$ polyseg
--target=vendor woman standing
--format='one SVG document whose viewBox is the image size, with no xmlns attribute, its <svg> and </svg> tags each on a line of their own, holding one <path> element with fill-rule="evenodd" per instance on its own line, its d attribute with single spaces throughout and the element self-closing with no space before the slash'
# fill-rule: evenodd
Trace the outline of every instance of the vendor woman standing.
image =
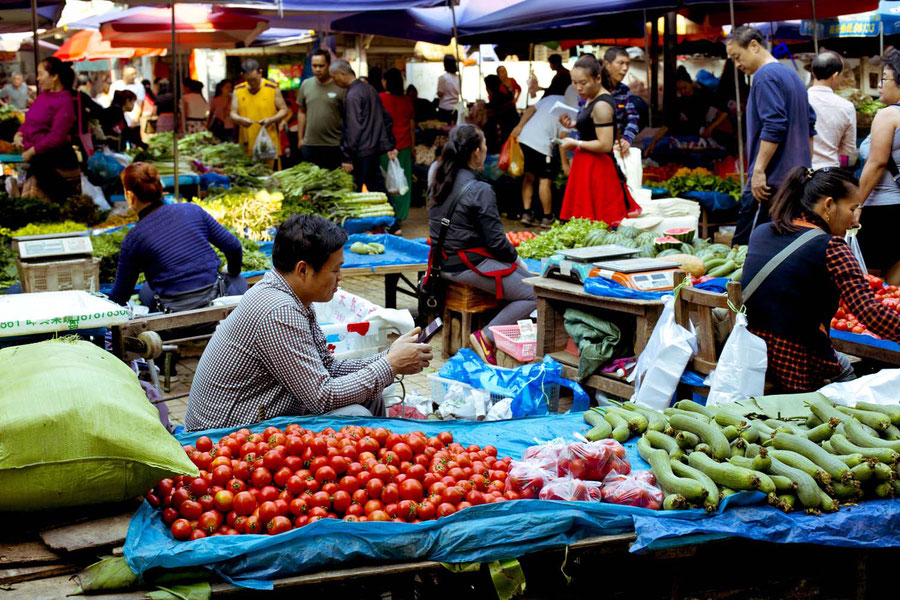
<svg viewBox="0 0 900 600">
<path fill-rule="evenodd" d="M 577 92 L 587 102 L 575 121 L 568 115 L 564 115 L 559 119 L 563 126 L 577 129 L 580 139 L 566 138 L 562 140 L 561 152 L 575 151 L 560 215 L 561 219 L 584 218 L 603 221 L 610 225 L 618 225 L 624 218 L 640 213 L 640 208 L 632 198 L 619 168 L 612 153 L 617 137 L 615 116 L 616 103 L 609 91 L 613 86 L 610 75 L 593 55 L 583 55 L 575 64 L 571 72 L 572 82 Z"/>
<path fill-rule="evenodd" d="M 121 175 L 125 196 L 130 209 L 137 213 L 139 220 L 122 242 L 115 282 L 109 298 L 122 305 L 130 298 L 140 273 L 144 272 L 147 282 L 140 291 L 141 303 L 152 311 L 174 312 L 207 306 L 218 296 L 243 294 L 247 289 L 247 281 L 241 276 L 242 248 L 239 240 L 196 204 L 184 203 L 165 205 L 162 201 L 162 185 L 156 168 L 149 163 L 137 162 L 126 167 Z M 228 274 L 219 273 L 220 262 L 210 244 L 220 249 L 227 258 Z"/>
<path fill-rule="evenodd" d="M 52 201 L 61 203 L 72 196 L 81 194 L 81 176 L 78 160 L 69 135 L 76 120 L 75 106 L 71 90 L 75 77 L 70 63 L 65 63 L 54 57 L 49 57 L 38 63 L 37 76 L 40 92 L 26 113 L 25 120 L 14 138 L 15 145 L 23 151 L 22 156 L 23 162 L 28 163 L 28 178 Z"/>
<path fill-rule="evenodd" d="M 750 331 L 764 339 L 768 349 L 768 378 L 781 393 L 815 391 L 830 381 L 842 381 L 854 378 L 852 366 L 845 357 L 834 350 L 829 337 L 830 323 L 841 301 L 870 331 L 886 339 L 900 341 L 900 314 L 883 306 L 876 298 L 844 236 L 847 230 L 857 225 L 860 202 L 858 183 L 849 173 L 838 168 L 825 168 L 815 171 L 802 167 L 794 167 L 771 203 L 771 222 L 760 226 L 752 233 L 741 280 Z"/>
</svg>

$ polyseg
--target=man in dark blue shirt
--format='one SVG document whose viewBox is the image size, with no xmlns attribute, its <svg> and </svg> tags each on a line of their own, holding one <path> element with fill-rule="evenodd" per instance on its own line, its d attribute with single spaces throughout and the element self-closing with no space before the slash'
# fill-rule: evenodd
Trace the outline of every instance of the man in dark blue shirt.
<svg viewBox="0 0 900 600">
<path fill-rule="evenodd" d="M 794 166 L 811 166 L 811 139 L 815 134 L 815 112 L 809 105 L 806 86 L 794 70 L 778 62 L 765 46 L 762 34 L 753 27 L 743 26 L 733 30 L 726 40 L 726 53 L 740 70 L 754 77 L 747 106 L 747 155 L 750 162 L 748 184 L 742 195 L 734 244 L 747 244 L 752 231 L 757 225 L 769 221 L 769 201 Z"/>
</svg>

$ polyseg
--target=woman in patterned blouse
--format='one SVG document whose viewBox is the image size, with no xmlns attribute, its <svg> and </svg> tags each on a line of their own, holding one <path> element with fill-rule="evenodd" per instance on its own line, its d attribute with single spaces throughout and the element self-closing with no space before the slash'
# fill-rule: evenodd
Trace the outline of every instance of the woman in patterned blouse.
<svg viewBox="0 0 900 600">
<path fill-rule="evenodd" d="M 838 168 L 811 169 L 796 167 L 781 187 L 771 205 L 771 222 L 756 228 L 751 237 L 742 275 L 749 329 L 765 340 L 768 350 L 768 379 L 782 392 L 816 391 L 827 382 L 854 379 L 852 367 L 846 357 L 834 351 L 829 335 L 831 320 L 841 303 L 873 333 L 886 339 L 900 341 L 900 313 L 879 303 L 844 236 L 846 231 L 858 225 L 860 202 L 858 182 L 851 174 Z M 748 290 L 749 285 L 769 261 L 805 234 L 804 243 L 795 246 L 792 252 L 753 290 Z"/>
</svg>

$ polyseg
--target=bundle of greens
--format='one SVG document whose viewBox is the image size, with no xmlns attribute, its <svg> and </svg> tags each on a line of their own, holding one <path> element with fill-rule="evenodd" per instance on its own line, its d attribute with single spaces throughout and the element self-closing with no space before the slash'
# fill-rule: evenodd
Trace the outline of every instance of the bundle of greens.
<svg viewBox="0 0 900 600">
<path fill-rule="evenodd" d="M 557 221 L 550 229 L 531 239 L 527 239 L 520 242 L 517 248 L 518 253 L 522 258 L 539 259 L 548 257 L 561 250 L 584 246 L 585 239 L 593 231 L 599 229 L 606 229 L 606 223 L 592 221 L 588 219 L 572 219 L 564 225 Z"/>
<path fill-rule="evenodd" d="M 248 157 L 240 145 L 226 142 L 200 148 L 198 156 L 199 161 L 207 168 L 216 169 L 229 176 L 236 185 L 254 185 L 259 184 L 259 179 L 271 175 L 272 171 L 267 165 L 261 162 L 255 161 Z"/>
<path fill-rule="evenodd" d="M 737 201 L 740 197 L 741 193 L 740 183 L 734 179 L 717 177 L 706 169 L 700 168 L 694 169 L 682 168 L 677 171 L 674 176 L 662 185 L 674 198 L 686 192 L 697 191 L 710 191 L 728 194 Z"/>
<path fill-rule="evenodd" d="M 54 204 L 40 198 L 20 197 L 12 197 L 4 192 L 0 192 L 0 227 L 15 229 L 23 227 L 30 223 L 45 223 L 61 220 L 61 208 L 58 204 Z"/>
<path fill-rule="evenodd" d="M 16 265 L 16 254 L 12 250 L 8 241 L 0 238 L 0 289 L 7 288 L 19 282 L 18 272 Z"/>
<path fill-rule="evenodd" d="M 384 216 L 394 216 L 393 208 L 388 201 L 386 194 L 379 192 L 358 193 L 354 192 L 342 192 L 335 197 L 328 218 L 342 224 L 348 219 Z"/>
<path fill-rule="evenodd" d="M 327 170 L 310 163 L 302 163 L 274 174 L 270 178 L 270 187 L 278 190 L 283 193 L 285 200 L 285 211 L 301 213 L 304 209 L 294 210 L 297 205 L 307 202 L 317 203 L 324 207 L 328 206 L 340 193 L 353 191 L 354 186 L 352 176 L 341 169 Z"/>
<path fill-rule="evenodd" d="M 15 230 L 11 230 L 7 228 L 0 228 L 0 235 L 11 237 L 34 235 L 39 235 L 86 231 L 89 227 L 85 224 L 67 220 L 62 222 L 38 224 L 34 223 L 22 227 Z"/>
<path fill-rule="evenodd" d="M 92 237 L 93 256 L 100 259 L 100 281 L 104 283 L 112 283 L 115 279 L 122 241 L 130 230 L 130 228 L 123 228 L 110 233 Z"/>
<path fill-rule="evenodd" d="M 266 271 L 272 268 L 271 259 L 261 251 L 257 242 L 238 236 L 242 246 L 243 251 L 241 272 Z M 216 254 L 220 260 L 222 269 L 226 268 L 226 260 L 224 255 L 218 248 L 214 248 Z"/>
<path fill-rule="evenodd" d="M 278 224 L 282 206 L 283 197 L 281 193 L 271 193 L 266 190 L 255 190 L 244 188 L 233 189 L 203 200 L 194 197 L 193 202 L 206 210 L 218 222 L 237 233 L 239 237 L 246 237 L 252 240 L 267 240 L 272 238 L 268 230 Z"/>
</svg>

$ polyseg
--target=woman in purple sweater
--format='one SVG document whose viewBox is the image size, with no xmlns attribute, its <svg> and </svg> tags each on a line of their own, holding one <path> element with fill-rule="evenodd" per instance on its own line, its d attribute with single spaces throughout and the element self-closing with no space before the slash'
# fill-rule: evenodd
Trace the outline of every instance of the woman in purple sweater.
<svg viewBox="0 0 900 600">
<path fill-rule="evenodd" d="M 238 239 L 210 216 L 204 209 L 191 203 L 163 204 L 161 183 L 156 168 L 148 163 L 138 162 L 127 166 L 121 175 L 126 199 L 130 208 L 138 214 L 139 221 L 125 237 L 121 247 L 115 282 L 109 296 L 112 301 L 124 305 L 131 296 L 140 273 L 145 273 L 146 281 L 139 294 L 141 304 L 149 307 L 151 311 L 177 312 L 207 306 L 218 296 L 243 294 L 247 289 L 247 282 L 241 275 L 242 247 Z M 227 273 L 219 273 L 220 262 L 210 244 L 221 250 L 227 261 Z"/>
<path fill-rule="evenodd" d="M 38 63 L 37 78 L 40 92 L 27 112 L 24 122 L 14 137 L 15 145 L 22 150 L 23 161 L 29 164 L 28 176 L 51 201 L 61 203 L 72 196 L 81 193 L 79 164 L 69 136 L 76 119 L 74 104 L 70 90 L 76 77 L 70 63 L 65 63 L 54 57 L 49 57 Z"/>
</svg>

